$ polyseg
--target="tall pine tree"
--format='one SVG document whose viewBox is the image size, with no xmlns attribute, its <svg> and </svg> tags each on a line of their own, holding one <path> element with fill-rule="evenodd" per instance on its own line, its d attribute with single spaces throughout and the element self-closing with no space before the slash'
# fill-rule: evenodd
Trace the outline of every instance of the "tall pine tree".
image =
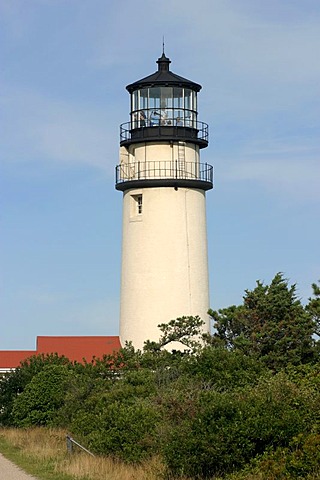
<svg viewBox="0 0 320 480">
<path fill-rule="evenodd" d="M 281 273 L 277 273 L 269 286 L 257 280 L 257 285 L 252 291 L 246 290 L 242 305 L 209 312 L 213 319 L 216 331 L 213 336 L 213 343 L 223 345 L 229 349 L 239 349 L 249 355 L 255 355 L 271 368 L 278 369 L 290 363 L 295 364 L 304 363 L 310 361 L 314 354 L 314 343 L 315 323 L 309 311 L 304 308 L 297 296 L 296 285 L 289 286 L 287 281 Z"/>
</svg>

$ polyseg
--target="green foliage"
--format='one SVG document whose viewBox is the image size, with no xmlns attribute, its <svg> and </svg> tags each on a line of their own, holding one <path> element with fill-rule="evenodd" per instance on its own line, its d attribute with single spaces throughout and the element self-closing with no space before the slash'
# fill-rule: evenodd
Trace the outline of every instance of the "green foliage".
<svg viewBox="0 0 320 480">
<path fill-rule="evenodd" d="M 288 446 L 294 437 L 300 433 L 313 427 L 316 417 L 314 408 L 315 395 L 319 403 L 320 395 L 307 388 L 301 389 L 289 380 L 285 374 L 282 373 L 268 379 L 264 379 L 254 387 L 248 386 L 228 392 L 218 392 L 214 390 L 203 390 L 194 403 L 192 411 L 189 407 L 187 415 L 180 417 L 180 422 L 172 423 L 164 447 L 164 455 L 170 471 L 177 475 L 188 475 L 194 478 L 209 478 L 217 475 L 221 475 L 241 468 L 253 458 L 269 449 Z"/>
<path fill-rule="evenodd" d="M 254 290 L 246 290 L 242 305 L 225 308 L 211 314 L 215 322 L 215 335 L 201 335 L 203 321 L 198 317 L 182 317 L 160 326 L 161 336 L 158 342 L 146 342 L 143 351 L 135 350 L 131 343 L 116 353 L 86 364 L 71 363 L 61 356 L 33 357 L 14 371 L 0 379 L 0 424 L 21 426 L 38 425 L 61 425 L 92 451 L 134 463 L 158 455 L 166 462 L 167 477 L 245 479 L 303 479 L 319 478 L 320 382 L 319 342 L 313 335 L 319 333 L 320 303 L 320 287 L 313 285 L 313 296 L 305 308 L 297 297 L 295 284 L 291 287 L 281 274 L 277 274 L 269 286 L 259 282 Z"/>
<path fill-rule="evenodd" d="M 312 284 L 313 293 L 313 297 L 309 298 L 309 302 L 306 308 L 306 309 L 311 315 L 315 325 L 315 332 L 318 337 L 320 336 L 320 286 L 315 283 Z"/>
<path fill-rule="evenodd" d="M 241 471 L 226 477 L 228 480 L 251 480 L 256 479 L 289 480 L 315 480 L 320 478 L 320 435 L 312 433 L 305 435 L 301 434 L 293 438 L 288 447 L 280 447 L 275 450 L 268 449 L 264 454 L 255 458 Z"/>
<path fill-rule="evenodd" d="M 201 328 L 204 324 L 204 321 L 198 316 L 184 316 L 172 320 L 166 324 L 161 324 L 158 326 L 162 333 L 162 334 L 158 343 L 152 342 L 146 342 L 146 349 L 150 349 L 151 346 L 156 349 L 160 349 L 174 342 L 178 342 L 186 347 L 186 352 L 191 352 L 195 353 L 201 346 L 200 339 L 201 341 Z"/>
<path fill-rule="evenodd" d="M 67 383 L 71 374 L 67 366 L 63 365 L 46 365 L 39 373 L 34 376 L 20 395 L 15 399 L 12 413 L 15 426 L 22 427 L 27 427 L 35 425 L 40 426 L 52 424 L 58 409 L 63 405 Z"/>
<path fill-rule="evenodd" d="M 295 284 L 289 287 L 287 282 L 279 272 L 274 278 L 269 286 L 265 285 L 259 281 L 253 291 L 246 290 L 243 305 L 231 307 L 217 311 L 209 311 L 215 322 L 214 326 L 217 330 L 214 337 L 216 344 L 223 345 L 229 349 L 238 349 L 249 355 L 253 355 L 262 360 L 268 367 L 279 370 L 289 363 L 298 364 L 310 361 L 314 354 L 314 341 L 312 336 L 315 332 L 315 326 L 310 314 L 306 311 L 297 297 Z"/>
<path fill-rule="evenodd" d="M 155 426 L 158 420 L 158 414 L 156 409 L 148 399 L 156 392 L 154 379 L 155 375 L 149 370 L 138 370 L 124 373 L 122 377 L 112 382 L 106 381 L 104 390 L 95 390 L 86 398 L 81 407 L 74 415 L 72 421 L 72 428 L 73 432 L 84 438 L 86 444 L 93 452 L 112 455 L 126 461 L 135 462 L 141 461 L 153 451 L 155 441 L 154 436 Z"/>
<path fill-rule="evenodd" d="M 74 429 L 83 435 L 84 431 L 86 435 L 86 443 L 93 452 L 100 454 L 107 454 L 123 460 L 127 462 L 139 462 L 148 457 L 155 451 L 156 441 L 154 434 L 158 418 L 158 413 L 147 401 L 141 400 L 129 403 L 119 401 L 99 403 L 99 414 L 95 413 L 83 412 L 80 414 L 74 423 Z"/>
<path fill-rule="evenodd" d="M 5 374 L 3 377 L 0 377 L 0 425 L 12 425 L 13 420 L 12 417 L 12 410 L 16 397 L 22 393 L 34 376 L 43 370 L 48 365 L 71 365 L 71 362 L 65 357 L 54 354 L 46 355 L 42 354 L 32 356 L 21 363 L 15 370 Z"/>
<path fill-rule="evenodd" d="M 221 347 L 212 348 L 212 346 L 204 346 L 197 356 L 191 357 L 189 361 L 182 366 L 182 369 L 190 375 L 197 378 L 202 381 L 206 388 L 210 387 L 218 391 L 231 390 L 237 387 L 248 385 L 254 385 L 261 377 L 270 375 L 268 369 L 257 359 L 247 355 L 239 350 L 229 351 Z"/>
</svg>

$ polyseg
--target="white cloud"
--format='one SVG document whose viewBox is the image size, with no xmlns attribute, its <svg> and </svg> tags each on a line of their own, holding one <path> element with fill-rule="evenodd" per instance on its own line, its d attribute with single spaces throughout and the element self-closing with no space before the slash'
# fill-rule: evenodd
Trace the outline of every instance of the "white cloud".
<svg viewBox="0 0 320 480">
<path fill-rule="evenodd" d="M 29 90 L 8 88 L 3 87 L 0 102 L 2 108 L 3 126 L 4 134 L 1 148 L 3 161 L 17 162 L 39 161 L 43 163 L 48 161 L 69 164 L 84 164 L 102 169 L 113 174 L 114 155 L 110 155 L 110 146 L 117 150 L 117 126 L 112 118 L 112 113 L 89 105 L 73 104 L 59 99 L 49 98 Z M 106 160 L 112 158 L 112 165 Z"/>
<path fill-rule="evenodd" d="M 254 81 L 269 83 L 289 82 L 295 84 L 303 82 L 316 82 L 320 73 L 320 65 L 316 58 L 320 47 L 319 20 L 320 14 L 320 8 L 317 15 L 308 15 L 308 10 L 301 4 L 300 12 L 297 12 L 294 21 L 288 21 L 292 7 L 289 1 L 285 7 L 281 2 L 278 6 L 274 4 L 274 16 L 266 15 L 264 9 L 253 8 L 244 1 L 201 0 L 197 2 L 196 15 L 194 9 L 194 3 L 183 0 L 179 0 L 166 7 L 168 16 L 179 19 L 175 26 L 182 34 L 181 41 L 185 43 L 184 63 L 189 62 L 186 68 L 197 68 L 201 76 L 204 64 L 208 76 L 217 79 L 233 74 Z M 287 8 L 287 15 L 283 15 L 280 21 L 277 17 L 277 9 L 283 13 Z M 188 31 L 188 37 L 183 35 L 183 31 Z"/>
<path fill-rule="evenodd" d="M 254 145 L 248 147 L 236 155 L 232 160 L 232 168 L 226 168 L 221 172 L 222 177 L 229 181 L 246 182 L 255 182 L 279 195 L 288 197 L 292 200 L 302 203 L 310 201 L 320 201 L 320 191 L 319 187 L 320 169 L 320 154 L 319 150 L 311 145 L 292 143 L 288 144 L 274 141 L 270 147 Z"/>
</svg>

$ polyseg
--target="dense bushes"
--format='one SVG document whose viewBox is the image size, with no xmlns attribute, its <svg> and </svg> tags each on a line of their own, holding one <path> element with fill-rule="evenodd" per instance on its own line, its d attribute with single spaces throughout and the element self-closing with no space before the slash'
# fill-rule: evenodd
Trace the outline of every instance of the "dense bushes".
<svg viewBox="0 0 320 480">
<path fill-rule="evenodd" d="M 147 342 L 144 352 L 136 351 L 130 345 L 116 354 L 89 364 L 73 364 L 66 359 L 55 356 L 33 357 L 0 381 L 1 424 L 18 426 L 43 425 L 64 427 L 97 454 L 105 454 L 130 462 L 137 463 L 153 455 L 160 455 L 166 465 L 168 475 L 196 478 L 263 479 L 283 479 L 320 478 L 319 458 L 320 430 L 320 368 L 318 343 L 313 335 L 319 328 L 319 299 L 318 290 L 305 309 L 296 298 L 294 287 L 289 287 L 278 274 L 269 288 L 259 284 L 253 292 L 246 292 L 243 305 L 212 313 L 217 327 L 216 334 L 200 344 L 194 339 L 201 322 L 199 318 L 184 317 L 162 326 L 163 335 L 158 342 Z M 161 348 L 170 341 L 180 340 L 189 348 L 184 352 L 169 352 Z"/>
<path fill-rule="evenodd" d="M 59 409 L 63 405 L 66 392 L 68 379 L 72 374 L 65 365 L 49 365 L 45 366 L 42 370 L 34 376 L 26 386 L 22 393 L 15 400 L 12 413 L 14 426 L 22 427 L 26 427 L 34 425 L 50 425 L 54 420 Z"/>
<path fill-rule="evenodd" d="M 311 432 L 317 421 L 316 403 L 320 402 L 320 393 L 313 388 L 298 386 L 290 380 L 285 373 L 281 373 L 271 378 L 263 379 L 254 387 L 249 386 L 233 389 L 223 392 L 208 390 L 201 391 L 193 408 L 193 415 L 189 406 L 186 416 L 181 415 L 181 421 L 170 425 L 169 436 L 164 449 L 164 454 L 171 471 L 177 474 L 188 474 L 194 477 L 203 477 L 222 474 L 243 467 L 253 458 L 272 448 L 288 446 L 293 438 L 303 432 Z"/>
<path fill-rule="evenodd" d="M 94 452 L 102 454 L 108 453 L 130 462 L 138 462 L 155 451 L 155 443 L 154 434 L 159 417 L 157 410 L 149 399 L 155 392 L 154 374 L 149 371 L 129 371 L 119 377 L 115 377 L 104 381 L 108 384 L 103 388 L 101 383 L 88 394 L 87 398 L 83 398 L 82 406 L 73 415 L 70 423 L 72 429 Z M 60 413 L 60 424 L 65 422 Z"/>
<path fill-rule="evenodd" d="M 21 394 L 32 379 L 47 366 L 52 365 L 71 365 L 71 362 L 66 358 L 62 356 L 60 358 L 57 354 L 47 355 L 39 354 L 41 355 L 35 355 L 24 361 L 21 364 L 15 371 L 2 377 L 0 383 L 0 425 L 12 425 L 13 423 L 12 411 L 17 398 Z"/>
<path fill-rule="evenodd" d="M 95 411 L 93 415 L 88 412 L 84 412 L 78 415 L 73 425 L 74 431 L 82 435 L 85 430 L 86 434 L 86 442 L 94 452 L 101 454 L 107 454 L 115 456 L 129 462 L 138 462 L 156 452 L 154 434 L 158 416 L 156 409 L 147 402 L 142 400 L 127 404 L 118 400 L 110 404 L 106 403 L 100 406 L 100 412 Z"/>
<path fill-rule="evenodd" d="M 226 477 L 230 480 L 286 480 L 290 479 L 309 480 L 320 480 L 320 472 L 319 468 L 320 462 L 320 435 L 312 433 L 307 435 L 301 434 L 293 438 L 288 447 L 274 449 L 269 449 L 263 454 L 254 458 L 247 467 L 241 471 Z"/>
</svg>

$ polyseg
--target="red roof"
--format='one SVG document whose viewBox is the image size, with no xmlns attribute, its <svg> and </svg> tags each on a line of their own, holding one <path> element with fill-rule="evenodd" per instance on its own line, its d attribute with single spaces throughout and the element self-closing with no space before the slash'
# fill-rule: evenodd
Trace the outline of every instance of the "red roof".
<svg viewBox="0 0 320 480">
<path fill-rule="evenodd" d="M 33 355 L 37 352 L 33 351 L 13 351 L 15 350 L 10 351 L 6 350 L 7 351 L 0 351 L 0 369 L 3 368 L 15 368 L 19 366 L 20 362 Z"/>
<path fill-rule="evenodd" d="M 121 348 L 119 336 L 40 336 L 37 339 L 37 349 L 32 351 L 18 351 L 12 350 L 0 351 L 0 369 L 13 368 L 19 366 L 20 362 L 33 355 L 40 354 L 58 353 L 59 357 L 63 355 L 72 361 L 82 362 L 85 359 L 88 363 L 94 358 L 101 358 L 106 354 L 111 354 Z"/>
<path fill-rule="evenodd" d="M 94 358 L 92 357 L 101 358 L 106 354 L 111 354 L 115 351 L 119 350 L 121 346 L 118 336 L 72 336 L 68 337 L 62 336 L 39 336 L 37 339 L 37 353 L 57 353 L 59 356 L 63 355 L 70 359 L 80 362 L 84 359 L 89 362 Z"/>
</svg>

